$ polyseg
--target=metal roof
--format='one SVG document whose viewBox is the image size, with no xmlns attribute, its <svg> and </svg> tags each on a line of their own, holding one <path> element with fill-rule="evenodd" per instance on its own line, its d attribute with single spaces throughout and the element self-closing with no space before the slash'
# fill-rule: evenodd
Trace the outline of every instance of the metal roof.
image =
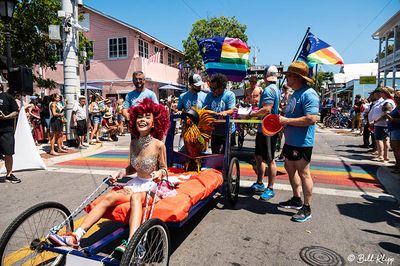
<svg viewBox="0 0 400 266">
<path fill-rule="evenodd" d="M 386 33 L 390 30 L 394 28 L 395 25 L 400 24 L 400 11 L 399 11 L 395 14 L 378 29 L 377 31 L 373 33 L 372 37 L 375 38 L 380 37 L 378 38 L 384 37 Z"/>
</svg>

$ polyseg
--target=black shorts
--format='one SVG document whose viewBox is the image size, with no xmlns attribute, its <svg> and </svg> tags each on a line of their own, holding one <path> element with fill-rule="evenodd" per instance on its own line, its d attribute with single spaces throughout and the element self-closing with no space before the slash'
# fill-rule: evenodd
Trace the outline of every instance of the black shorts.
<svg viewBox="0 0 400 266">
<path fill-rule="evenodd" d="M 0 154 L 5 155 L 13 155 L 15 152 L 15 144 L 14 131 L 10 131 L 12 132 L 0 132 Z"/>
<path fill-rule="evenodd" d="M 255 155 L 258 156 L 262 156 L 263 160 L 267 162 L 271 162 L 275 157 L 276 144 L 277 142 L 278 134 L 273 135 L 275 136 L 268 137 L 263 134 L 259 132 L 257 132 L 256 138 L 255 151 Z"/>
<path fill-rule="evenodd" d="M 50 121 L 50 128 L 52 132 L 62 132 L 63 128 L 63 124 L 62 124 L 61 120 L 55 117 L 53 117 Z"/>
<path fill-rule="evenodd" d="M 282 152 L 283 156 L 290 161 L 296 161 L 302 159 L 303 159 L 308 162 L 312 161 L 311 160 L 312 153 L 313 147 L 297 147 L 285 144 Z"/>
<path fill-rule="evenodd" d="M 211 148 L 213 152 L 213 153 L 217 153 L 213 151 L 220 150 L 221 146 L 223 147 L 222 149 L 222 153 L 224 153 L 225 149 L 225 144 L 226 138 L 225 136 L 217 135 L 211 135 Z M 235 145 L 234 144 L 235 132 L 231 134 L 231 146 Z"/>
<path fill-rule="evenodd" d="M 77 126 L 76 131 L 77 129 L 77 135 L 79 136 L 83 136 L 87 134 L 87 124 L 86 120 L 78 120 L 77 122 Z"/>
</svg>

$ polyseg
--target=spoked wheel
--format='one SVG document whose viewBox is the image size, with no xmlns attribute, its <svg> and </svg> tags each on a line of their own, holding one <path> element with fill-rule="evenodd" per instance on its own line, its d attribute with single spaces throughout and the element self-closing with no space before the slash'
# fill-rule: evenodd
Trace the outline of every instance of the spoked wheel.
<svg viewBox="0 0 400 266">
<path fill-rule="evenodd" d="M 149 219 L 139 227 L 130 241 L 121 261 L 121 266 L 136 265 L 169 265 L 170 245 L 169 231 L 165 223 L 159 219 Z"/>
<path fill-rule="evenodd" d="M 235 157 L 233 158 L 232 158 L 230 162 L 228 171 L 225 182 L 225 188 L 226 198 L 228 199 L 229 203 L 233 205 L 237 203 L 240 185 L 240 173 L 239 160 Z"/>
<path fill-rule="evenodd" d="M 45 202 L 36 205 L 28 209 L 18 216 L 8 227 L 5 231 L 0 240 L 0 255 L 1 261 L 0 265 L 58 265 L 57 261 L 62 261 L 61 255 L 57 253 L 51 252 L 44 249 L 47 244 L 46 237 L 51 228 L 62 223 L 70 215 L 70 211 L 63 205 L 55 202 Z M 64 233 L 73 231 L 73 222 L 72 220 L 58 232 Z"/>
</svg>

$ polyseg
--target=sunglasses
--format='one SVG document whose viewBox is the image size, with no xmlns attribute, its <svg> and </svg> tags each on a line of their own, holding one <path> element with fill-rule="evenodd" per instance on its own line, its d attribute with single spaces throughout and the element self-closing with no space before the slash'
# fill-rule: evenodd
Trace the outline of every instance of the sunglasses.
<svg viewBox="0 0 400 266">
<path fill-rule="evenodd" d="M 134 83 L 135 82 L 139 81 L 143 81 L 145 79 L 141 78 L 133 78 Z"/>
</svg>

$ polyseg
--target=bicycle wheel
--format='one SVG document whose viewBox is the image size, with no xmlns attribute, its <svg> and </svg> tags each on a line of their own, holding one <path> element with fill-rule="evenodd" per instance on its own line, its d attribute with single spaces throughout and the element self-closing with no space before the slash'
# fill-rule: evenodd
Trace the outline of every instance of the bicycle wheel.
<svg viewBox="0 0 400 266">
<path fill-rule="evenodd" d="M 239 160 L 235 157 L 233 158 L 232 158 L 230 162 L 228 171 L 225 182 L 225 189 L 226 197 L 228 201 L 231 205 L 235 205 L 238 199 L 239 190 L 240 186 L 240 171 Z"/>
<path fill-rule="evenodd" d="M 11 223 L 5 231 L 0 240 L 0 255 L 1 261 L 0 265 L 58 265 L 54 263 L 60 254 L 48 251 L 43 248 L 47 244 L 46 237 L 51 228 L 62 223 L 70 215 L 70 211 L 62 204 L 54 202 L 45 202 L 33 206 L 22 213 Z M 73 221 L 71 221 L 59 231 L 63 233 L 73 231 Z"/>
<path fill-rule="evenodd" d="M 120 265 L 124 266 L 133 265 L 169 265 L 170 245 L 169 231 L 165 223 L 159 219 L 149 219 L 140 226 L 135 233 L 130 241 L 126 250 L 122 257 Z"/>
</svg>

